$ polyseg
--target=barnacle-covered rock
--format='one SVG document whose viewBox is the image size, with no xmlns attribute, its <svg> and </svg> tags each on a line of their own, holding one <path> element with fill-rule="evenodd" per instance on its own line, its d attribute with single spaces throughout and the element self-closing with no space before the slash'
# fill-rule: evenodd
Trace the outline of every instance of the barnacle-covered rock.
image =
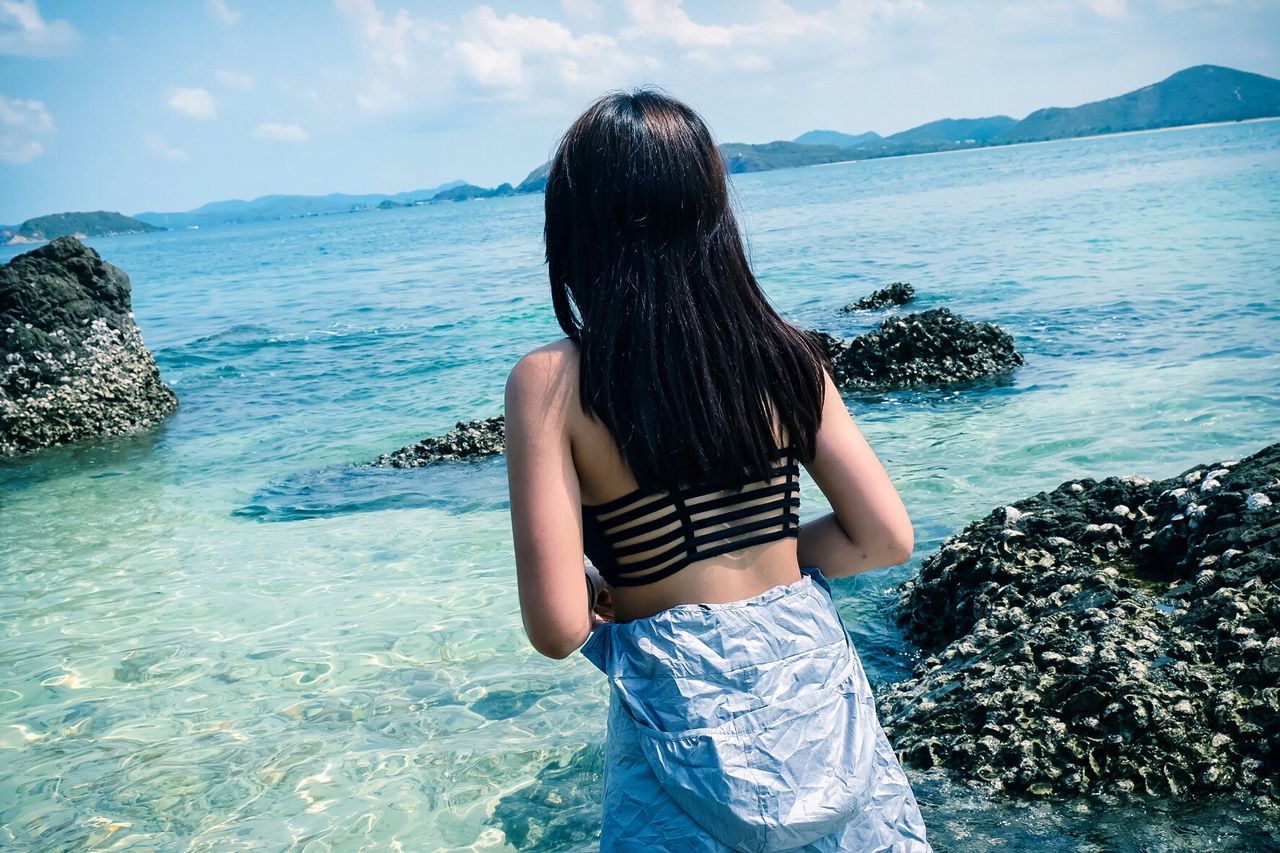
<svg viewBox="0 0 1280 853">
<path fill-rule="evenodd" d="M 62 237 L 0 265 L 0 436 L 0 456 L 10 456 L 92 437 L 129 434 L 155 425 L 178 407 L 177 396 L 161 379 L 156 361 L 144 344 L 131 309 L 130 282 L 124 271 L 103 261 L 96 251 L 73 237 Z"/>
<path fill-rule="evenodd" d="M 380 455 L 372 464 L 377 467 L 408 468 L 420 467 L 442 461 L 457 461 L 482 458 L 503 453 L 505 449 L 504 416 L 496 416 L 491 418 L 464 422 L 460 420 L 453 429 L 441 436 L 430 437 L 392 452 Z"/>
<path fill-rule="evenodd" d="M 846 342 L 820 338 L 833 362 L 836 383 L 843 388 L 853 390 L 886 390 L 923 385 L 942 385 L 1007 372 L 1022 364 L 1023 360 L 1010 335 L 994 323 L 969 321 L 941 307 L 918 313 L 886 318 L 876 331 L 860 335 Z"/>
<path fill-rule="evenodd" d="M 1262 809 L 1277 809 L 1280 794 L 1280 443 L 1241 460 L 1199 466 L 1161 482 L 1132 476 L 1070 482 L 994 511 L 949 538 L 902 590 L 898 620 L 926 654 L 911 678 L 881 692 L 881 718 L 901 754 L 918 766 L 942 766 L 1006 792 L 1032 796 L 1081 794 L 1169 796 L 1239 793 Z"/>
<path fill-rule="evenodd" d="M 905 304 L 914 299 L 915 294 L 913 286 L 906 282 L 893 282 L 885 287 L 875 291 L 845 306 L 842 311 L 847 313 L 862 310 L 870 310 Z"/>
</svg>

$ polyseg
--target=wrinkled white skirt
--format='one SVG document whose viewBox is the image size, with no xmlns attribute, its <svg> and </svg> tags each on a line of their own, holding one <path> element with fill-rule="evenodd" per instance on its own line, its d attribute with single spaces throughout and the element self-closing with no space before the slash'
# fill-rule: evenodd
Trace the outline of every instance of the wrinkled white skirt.
<svg viewBox="0 0 1280 853">
<path fill-rule="evenodd" d="M 803 568 L 801 579 L 738 602 L 678 605 L 646 619 L 599 625 L 579 651 L 610 679 L 601 845 L 603 851 L 913 851 L 931 851 L 912 789 L 878 722 L 868 680 L 833 601 L 829 584 L 817 568 Z"/>
</svg>

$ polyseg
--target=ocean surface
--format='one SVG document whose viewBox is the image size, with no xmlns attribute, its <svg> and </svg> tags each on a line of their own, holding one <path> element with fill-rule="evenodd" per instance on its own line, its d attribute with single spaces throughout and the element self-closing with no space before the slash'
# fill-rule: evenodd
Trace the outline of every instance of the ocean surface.
<svg viewBox="0 0 1280 853">
<path fill-rule="evenodd" d="M 607 683 L 580 654 L 556 662 L 532 651 L 520 624 L 501 459 L 402 472 L 361 467 L 373 457 L 470 419 L 499 414 L 506 373 L 523 352 L 557 338 L 541 252 L 541 195 L 89 241 L 132 278 L 135 316 L 181 406 L 162 427 L 141 436 L 54 449 L 0 469 L 0 849 L 590 850 L 597 836 Z M 848 336 L 875 326 L 885 312 L 838 313 L 843 304 L 896 279 L 915 284 L 915 311 L 937 306 L 1008 329 L 1027 363 L 1009 377 L 950 390 L 847 396 L 849 408 L 902 493 L 917 530 L 917 555 L 905 566 L 832 582 L 874 684 L 904 678 L 914 655 L 892 622 L 893 591 L 945 537 L 994 508 L 1072 479 L 1134 473 L 1160 479 L 1197 464 L 1242 457 L 1280 438 L 1280 120 L 780 170 L 732 178 L 753 264 L 772 301 L 798 324 Z M 1122 806 L 994 801 L 955 782 L 912 773 L 925 819 L 938 850 L 1270 850 L 1278 828 L 1232 801 Z M 802 518 L 827 511 L 821 493 L 805 479 Z"/>
</svg>

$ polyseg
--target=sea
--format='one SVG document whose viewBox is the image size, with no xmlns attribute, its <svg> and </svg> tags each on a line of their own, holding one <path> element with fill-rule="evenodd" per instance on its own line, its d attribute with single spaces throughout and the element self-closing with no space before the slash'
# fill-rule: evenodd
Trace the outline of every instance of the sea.
<svg viewBox="0 0 1280 853">
<path fill-rule="evenodd" d="M 542 195 L 514 197 L 88 240 L 131 278 L 134 316 L 181 406 L 164 424 L 144 434 L 53 449 L 0 465 L 0 848 L 8 850 L 591 850 L 598 842 L 608 684 L 581 654 L 554 661 L 534 652 L 521 627 L 502 459 L 394 471 L 367 466 L 375 456 L 501 410 L 505 376 L 522 353 L 561 337 L 551 309 L 541 238 Z M 875 687 L 908 677 L 917 655 L 894 622 L 895 591 L 948 536 L 998 507 L 1068 481 L 1131 474 L 1163 479 L 1196 465 L 1241 458 L 1280 438 L 1280 121 L 1271 120 L 853 162 L 732 176 L 733 196 L 755 272 L 773 305 L 797 324 L 847 337 L 876 327 L 888 312 L 840 312 L 843 305 L 894 280 L 913 283 L 918 298 L 901 312 L 939 307 L 1007 329 L 1026 360 L 1013 374 L 954 388 L 846 395 L 852 415 L 900 491 L 915 526 L 917 550 L 908 564 L 832 581 L 844 617 Z M 1132 803 L 1006 801 L 953 779 L 911 771 L 931 840 L 938 850 L 1144 851 L 1277 849 L 1279 828 L 1245 800 Z M 828 511 L 822 492 L 804 478 L 802 520 Z M 2 261 L 31 247 L 4 247 Z"/>
</svg>

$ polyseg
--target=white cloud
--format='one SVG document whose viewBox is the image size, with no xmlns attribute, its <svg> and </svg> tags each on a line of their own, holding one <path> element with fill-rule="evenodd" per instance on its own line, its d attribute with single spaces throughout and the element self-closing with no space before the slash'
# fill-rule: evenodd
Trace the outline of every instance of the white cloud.
<svg viewBox="0 0 1280 853">
<path fill-rule="evenodd" d="M 351 94 L 362 111 L 377 114 L 451 110 L 459 104 L 498 101 L 513 105 L 522 114 L 560 115 L 607 88 L 684 79 L 712 79 L 725 74 L 749 75 L 768 87 L 790 75 L 809 80 L 817 67 L 843 72 L 884 61 L 890 30 L 909 18 L 927 18 L 924 0 L 827 0 L 823 3 L 765 0 L 731 5 L 731 17 L 697 19 L 681 0 L 625 0 L 618 23 L 604 26 L 616 16 L 597 0 L 560 0 L 557 18 L 496 10 L 484 2 L 460 13 L 456 20 L 431 18 L 400 8 L 393 13 L 379 6 L 379 0 L 333 0 L 364 46 L 370 74 Z M 1119 0 L 1068 0 L 1072 2 L 1123 2 Z"/>
<path fill-rule="evenodd" d="M 736 31 L 742 31 L 742 26 L 703 25 L 695 23 L 683 8 L 681 0 L 627 0 L 626 7 L 633 24 L 622 31 L 623 37 L 628 39 L 655 36 L 687 47 L 732 46 Z"/>
<path fill-rule="evenodd" d="M 24 164 L 40 156 L 44 151 L 41 138 L 53 133 L 54 129 L 52 118 L 41 101 L 25 99 L 10 99 L 0 94 L 0 162 L 16 165 Z"/>
<path fill-rule="evenodd" d="M 309 137 L 305 130 L 296 124 L 269 122 L 260 125 L 253 133 L 254 138 L 297 143 L 306 141 Z"/>
<path fill-rule="evenodd" d="M 251 90 L 254 86 L 254 82 L 251 76 L 243 72 L 228 70 L 218 70 L 215 75 L 218 81 L 224 86 L 228 88 L 240 90 Z"/>
<path fill-rule="evenodd" d="M 80 40 L 79 32 L 66 20 L 45 21 L 40 13 L 35 0 L 0 0 L 0 54 L 33 57 L 48 57 L 65 55 L 74 51 Z"/>
<path fill-rule="evenodd" d="M 746 70 L 769 70 L 774 65 L 768 54 L 779 60 L 794 54 L 797 40 L 805 42 L 804 51 L 824 45 L 848 45 L 866 42 L 879 26 L 900 16 L 918 13 L 926 9 L 922 0 L 838 0 L 833 5 L 811 12 L 799 12 L 783 0 L 763 0 L 757 5 L 758 15 L 754 20 L 724 25 L 697 23 L 683 7 L 683 0 L 625 0 L 630 23 L 621 29 L 619 35 L 624 41 L 668 42 L 694 49 L 693 57 L 704 61 L 712 55 L 707 50 L 726 49 L 725 67 Z M 728 49 L 739 50 L 750 47 L 756 49 L 757 54 L 745 60 L 727 55 Z"/>
<path fill-rule="evenodd" d="M 176 111 L 191 117 L 199 119 L 210 119 L 216 117 L 216 102 L 214 98 L 207 90 L 200 88 L 194 88 L 172 87 L 169 92 L 168 105 Z"/>
<path fill-rule="evenodd" d="M 152 133 L 144 135 L 144 142 L 147 148 L 158 156 L 166 159 L 183 162 L 188 161 L 189 157 L 183 149 L 171 146 L 163 135 Z"/>
<path fill-rule="evenodd" d="M 335 5 L 355 22 L 375 64 L 385 70 L 407 71 L 416 67 L 415 47 L 429 42 L 434 32 L 443 27 L 433 22 L 415 18 L 405 9 L 399 9 L 394 18 L 387 21 L 374 0 L 335 0 Z"/>
<path fill-rule="evenodd" d="M 392 18 L 384 14 L 373 0 L 335 0 L 336 7 L 348 16 L 362 40 L 375 74 L 355 97 L 361 109 L 371 113 L 398 113 L 427 104 L 441 108 L 466 90 L 479 98 L 521 102 L 531 109 L 545 108 L 566 94 L 578 95 L 623 83 L 629 74 L 661 67 L 655 58 L 622 48 L 615 37 L 601 32 L 574 33 L 568 26 L 548 18 L 509 13 L 501 16 L 488 5 L 479 5 L 464 14 L 456 26 L 414 16 L 402 8 Z M 599 10 L 594 3 L 568 2 L 577 14 L 595 14 Z"/>
<path fill-rule="evenodd" d="M 393 18 L 387 19 L 374 0 L 335 0 L 335 6 L 352 22 L 364 45 L 366 54 L 374 69 L 374 77 L 356 97 L 358 106 L 368 113 L 382 114 L 399 112 L 409 107 L 412 100 L 405 92 L 415 92 L 420 99 L 446 91 L 450 85 L 447 66 L 442 67 L 438 57 L 448 46 L 443 36 L 449 28 L 431 20 L 415 18 L 405 9 L 400 9 Z"/>
<path fill-rule="evenodd" d="M 480 5 L 464 16 L 460 37 L 454 45 L 463 78 L 506 99 L 526 99 L 537 93 L 593 90 L 620 82 L 630 74 L 645 67 L 655 67 L 652 61 L 621 49 L 616 39 L 604 33 L 592 32 L 576 35 L 556 21 L 510 13 L 500 17 L 488 5 Z"/>
<path fill-rule="evenodd" d="M 226 0 L 208 0 L 207 4 L 209 10 L 213 16 L 225 25 L 230 26 L 234 25 L 240 20 L 240 12 L 227 7 Z"/>
</svg>

